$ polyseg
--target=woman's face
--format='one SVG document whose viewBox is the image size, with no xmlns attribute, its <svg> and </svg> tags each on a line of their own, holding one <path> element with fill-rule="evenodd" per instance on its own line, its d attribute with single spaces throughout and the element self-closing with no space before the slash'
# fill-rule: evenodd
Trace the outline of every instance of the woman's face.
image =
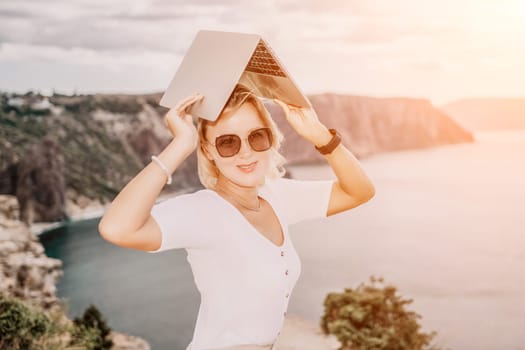
<svg viewBox="0 0 525 350">
<path fill-rule="evenodd" d="M 256 108 L 250 103 L 244 103 L 238 110 L 228 116 L 222 117 L 216 125 L 208 125 L 207 132 L 207 137 L 208 141 L 214 144 L 216 137 L 226 134 L 233 134 L 237 135 L 242 139 L 241 143 L 241 147 L 238 153 L 230 157 L 222 157 L 213 145 L 205 144 L 207 151 L 207 158 L 214 161 L 221 174 L 238 185 L 251 187 L 263 184 L 265 176 L 269 170 L 271 148 L 263 152 L 254 151 L 248 143 L 247 139 L 250 132 L 259 128 L 266 127 L 259 116 Z M 238 166 L 249 164 L 255 162 L 255 166 L 249 169 L 243 169 Z"/>
</svg>

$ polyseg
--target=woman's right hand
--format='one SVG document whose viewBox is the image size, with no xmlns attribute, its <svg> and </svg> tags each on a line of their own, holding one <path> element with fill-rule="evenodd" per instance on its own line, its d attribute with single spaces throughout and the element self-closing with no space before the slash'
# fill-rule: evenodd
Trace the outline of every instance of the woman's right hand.
<svg viewBox="0 0 525 350">
<path fill-rule="evenodd" d="M 205 97 L 198 93 L 196 93 L 182 100 L 174 107 L 167 112 L 165 116 L 165 123 L 173 137 L 186 141 L 191 152 L 196 149 L 198 143 L 198 133 L 196 127 L 193 122 L 193 116 L 187 112 L 193 103 L 201 100 Z"/>
</svg>

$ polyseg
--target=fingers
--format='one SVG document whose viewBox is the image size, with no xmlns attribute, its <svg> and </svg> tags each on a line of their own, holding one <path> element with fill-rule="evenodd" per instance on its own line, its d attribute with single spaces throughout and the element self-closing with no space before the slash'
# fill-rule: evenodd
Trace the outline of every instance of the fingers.
<svg viewBox="0 0 525 350">
<path fill-rule="evenodd" d="M 199 93 L 195 93 L 189 96 L 188 96 L 182 100 L 177 103 L 177 105 L 172 109 L 178 109 L 184 104 L 198 96 L 200 96 L 200 94 Z"/>
<path fill-rule="evenodd" d="M 289 113 L 290 107 L 285 103 L 277 99 L 273 99 L 274 102 L 282 108 L 285 113 L 286 116 Z"/>
<path fill-rule="evenodd" d="M 186 114 L 183 118 L 184 118 L 186 122 L 191 123 L 193 123 L 193 120 L 191 115 L 190 114 Z"/>
<path fill-rule="evenodd" d="M 303 107 L 292 104 L 289 104 L 282 101 L 278 99 L 273 99 L 273 101 L 282 107 L 286 107 L 286 109 L 291 110 L 301 110 L 302 108 Z"/>
<path fill-rule="evenodd" d="M 170 115 L 175 114 L 182 118 L 183 118 L 189 115 L 184 111 L 189 107 L 189 106 L 199 100 L 203 99 L 205 97 L 199 93 L 195 93 L 192 95 L 187 97 L 182 100 L 174 107 L 169 110 L 166 114 L 164 118 L 166 127 L 169 127 L 169 123 L 168 119 Z M 191 122 L 191 115 L 189 119 Z"/>
<path fill-rule="evenodd" d="M 273 101 L 279 105 L 284 110 L 286 118 L 287 117 L 289 117 L 291 113 L 301 115 L 299 116 L 304 116 L 302 107 L 291 104 L 288 104 L 284 102 L 277 99 L 273 99 Z"/>
<path fill-rule="evenodd" d="M 287 105 L 285 104 L 281 101 L 277 99 L 273 99 L 273 101 L 277 104 L 282 107 L 285 106 Z"/>
<path fill-rule="evenodd" d="M 175 111 L 176 109 L 179 115 L 180 115 L 182 111 L 183 111 L 192 104 L 199 100 L 200 100 L 205 96 L 198 94 L 200 93 L 197 93 L 193 95 L 188 97 L 180 102 L 175 108 Z"/>
</svg>

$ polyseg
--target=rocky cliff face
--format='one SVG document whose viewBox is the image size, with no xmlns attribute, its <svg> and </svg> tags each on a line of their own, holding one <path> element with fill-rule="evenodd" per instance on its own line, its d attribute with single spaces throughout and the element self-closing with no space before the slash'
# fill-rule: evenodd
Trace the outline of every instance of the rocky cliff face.
<svg viewBox="0 0 525 350">
<path fill-rule="evenodd" d="M 398 98 L 379 98 L 330 94 L 308 96 L 319 118 L 327 127 L 337 129 L 341 134 L 343 143 L 347 146 L 358 159 L 377 153 L 407 149 L 424 148 L 446 144 L 466 142 L 473 142 L 472 134 L 460 126 L 448 116 L 424 99 Z M 324 161 L 323 157 L 308 143 L 295 133 L 285 119 L 280 109 L 272 104 L 267 107 L 280 126 L 285 135 L 286 140 L 283 145 L 283 152 L 290 163 L 307 163 Z"/>
<path fill-rule="evenodd" d="M 39 109 L 38 113 L 23 105 L 23 98 L 19 97 L 17 108 L 13 107 L 5 95 L 0 100 L 5 102 L 0 109 L 0 194 L 16 195 L 21 206 L 21 219 L 27 222 L 60 220 L 68 216 L 65 208 L 77 198 L 87 198 L 100 203 L 107 203 L 149 162 L 151 154 L 158 154 L 167 144 L 171 137 L 163 122 L 165 108 L 158 106 L 161 94 L 146 95 L 96 95 L 70 96 L 54 95 L 48 99 L 48 110 Z M 424 99 L 394 98 L 377 98 L 331 94 L 308 96 L 320 119 L 326 126 L 338 129 L 346 146 L 359 158 L 380 152 L 436 146 L 442 144 L 473 141 L 472 135 Z M 324 162 L 324 158 L 306 141 L 292 129 L 278 106 L 272 103 L 267 106 L 285 136 L 282 152 L 290 164 Z M 174 174 L 174 184 L 165 188 L 165 192 L 188 191 L 202 187 L 196 174 L 197 163 L 195 151 Z M 30 95 L 29 99 L 35 105 L 37 97 Z"/>
<path fill-rule="evenodd" d="M 62 261 L 46 256 L 44 248 L 36 236 L 32 234 L 27 226 L 20 221 L 20 209 L 16 197 L 8 195 L 0 195 L 0 295 L 13 297 L 37 306 L 44 311 L 57 312 L 62 315 L 62 320 L 68 323 L 72 321 L 67 319 L 65 310 L 68 306 L 56 296 L 56 285 L 59 279 L 63 274 Z M 118 332 L 112 331 L 109 335 L 114 344 L 111 350 L 149 350 L 151 346 L 143 339 Z"/>
<path fill-rule="evenodd" d="M 39 305 L 45 310 L 54 309 L 60 305 L 56 297 L 56 283 L 62 275 L 62 261 L 47 257 L 44 253 L 44 249 L 37 237 L 31 234 L 26 226 L 19 221 L 19 206 L 15 197 L 11 196 L 0 196 L 0 277 L 0 293 L 16 297 L 33 302 Z"/>
<path fill-rule="evenodd" d="M 13 109 L 6 105 L 0 107 L 0 194 L 15 195 L 20 203 L 21 220 L 27 223 L 35 221 L 58 221 L 68 217 L 67 207 L 80 206 L 79 199 L 87 198 L 96 203 L 108 203 L 150 160 L 150 155 L 159 153 L 169 141 L 169 135 L 151 98 L 147 96 L 120 96 L 90 95 L 73 97 L 55 96 L 49 99 L 52 108 L 47 112 L 40 111 L 36 114 L 23 108 Z M 195 162 L 188 161 L 176 172 L 173 186 L 166 186 L 165 192 L 173 192 L 201 185 L 195 177 L 188 175 L 189 169 L 197 171 Z"/>
</svg>

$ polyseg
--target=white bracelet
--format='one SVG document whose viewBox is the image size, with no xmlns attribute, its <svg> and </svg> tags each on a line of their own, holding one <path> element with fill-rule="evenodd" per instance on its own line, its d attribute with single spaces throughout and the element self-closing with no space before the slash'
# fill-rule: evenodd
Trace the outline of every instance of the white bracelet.
<svg viewBox="0 0 525 350">
<path fill-rule="evenodd" d="M 167 182 L 168 186 L 172 181 L 172 177 L 167 167 L 162 163 L 160 159 L 153 155 L 152 157 L 151 155 L 151 159 L 159 165 L 164 172 L 165 172 L 168 179 L 167 178 Z"/>
</svg>

